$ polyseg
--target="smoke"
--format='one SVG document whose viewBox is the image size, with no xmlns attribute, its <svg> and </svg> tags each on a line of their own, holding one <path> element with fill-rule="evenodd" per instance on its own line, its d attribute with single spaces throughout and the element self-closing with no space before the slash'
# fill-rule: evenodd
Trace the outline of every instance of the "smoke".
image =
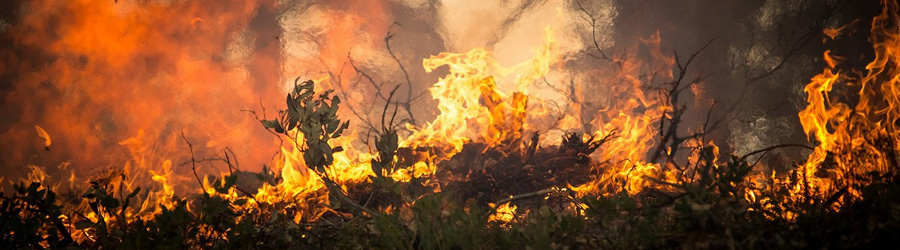
<svg viewBox="0 0 900 250">
<path fill-rule="evenodd" d="M 811 1 L 597 1 L 290 1 L 75 0 L 71 1 L 34 0 L 22 2 L 10 1 L 0 4 L 0 143 L 0 175 L 17 180 L 29 164 L 53 166 L 66 161 L 85 176 L 133 160 L 135 153 L 119 143 L 141 134 L 142 150 L 181 163 L 190 156 L 180 136 L 183 131 L 199 155 L 212 155 L 230 147 L 246 169 L 254 170 L 269 162 L 280 142 L 260 126 L 249 109 L 271 117 L 295 79 L 330 79 L 323 87 L 336 89 L 354 110 L 341 110 L 357 129 L 365 129 L 366 120 L 377 120 L 381 104 L 376 97 L 399 85 L 400 100 L 413 104 L 403 118 L 421 123 L 435 117 L 436 108 L 426 89 L 446 72 L 425 73 L 421 59 L 445 51 L 462 53 L 474 48 L 487 48 L 501 64 L 510 65 L 531 57 L 531 50 L 543 42 L 544 27 L 552 26 L 562 60 L 546 78 L 552 84 L 605 77 L 594 68 L 615 67 L 587 54 L 627 55 L 649 61 L 654 59 L 648 48 L 630 50 L 658 33 L 662 54 L 677 53 L 684 58 L 712 39 L 711 46 L 698 58 L 695 70 L 706 76 L 693 93 L 694 112 L 687 114 L 697 127 L 708 113 L 711 98 L 719 101 L 711 115 L 725 121 L 717 133 L 725 152 L 745 152 L 780 139 L 805 142 L 796 119 L 803 84 L 821 66 L 817 59 L 823 48 L 820 40 L 804 41 L 796 52 L 785 46 L 799 40 L 792 33 L 812 32 L 801 28 L 820 22 L 823 29 L 864 16 L 878 6 L 843 6 L 845 14 L 834 13 L 834 7 Z M 531 94 L 562 105 L 567 100 L 548 85 L 538 85 Z M 48 152 L 33 128 L 42 126 L 54 141 Z M 582 90 L 601 89 L 603 81 L 587 82 Z M 580 93 L 597 99 L 612 98 L 601 93 Z M 512 83 L 499 82 L 502 90 Z M 727 142 L 739 145 L 731 151 Z M 223 171 L 209 167 L 206 172 Z"/>
<path fill-rule="evenodd" d="M 255 26 L 258 17 L 276 7 L 272 3 L 204 1 L 37 1 L 21 2 L 16 13 L 4 20 L 10 24 L 3 33 L 2 72 L 4 82 L 2 96 L 3 105 L 0 144 L 5 145 L 0 157 L 6 175 L 15 176 L 27 171 L 26 164 L 53 166 L 61 162 L 70 162 L 78 173 L 89 175 L 109 167 L 124 165 L 133 156 L 119 142 L 140 135 L 146 144 L 140 146 L 163 157 L 177 160 L 185 155 L 186 146 L 172 142 L 182 131 L 199 146 L 200 153 L 210 153 L 229 146 L 250 162 L 262 163 L 274 146 L 271 137 L 257 129 L 258 123 L 241 110 L 259 107 L 260 98 L 281 95 L 269 84 L 278 80 L 281 58 L 276 38 L 266 35 L 279 33 L 277 26 Z M 37 147 L 33 128 L 36 124 L 44 128 L 54 140 L 49 151 Z"/>
</svg>

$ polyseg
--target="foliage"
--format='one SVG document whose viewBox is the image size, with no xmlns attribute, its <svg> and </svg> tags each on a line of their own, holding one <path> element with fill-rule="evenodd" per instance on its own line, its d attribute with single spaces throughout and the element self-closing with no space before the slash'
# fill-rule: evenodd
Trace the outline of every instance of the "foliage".
<svg viewBox="0 0 900 250">
<path fill-rule="evenodd" d="M 333 148 L 327 143 L 330 139 L 339 137 L 349 125 L 348 121 L 343 122 L 337 118 L 337 113 L 340 102 L 340 97 L 330 95 L 334 90 L 328 90 L 315 97 L 315 82 L 307 81 L 298 84 L 299 78 L 295 80 L 295 86 L 291 94 L 287 95 L 287 110 L 280 111 L 280 119 L 274 120 L 262 120 L 263 125 L 267 128 L 273 129 L 276 133 L 282 133 L 290 137 L 298 144 L 300 139 L 296 133 L 303 133 L 302 141 L 305 142 L 304 149 L 304 159 L 307 165 L 319 172 L 324 172 L 324 168 L 331 165 L 333 161 L 332 153 L 343 151 L 340 147 Z"/>
<path fill-rule="evenodd" d="M 33 182 L 26 187 L 24 183 L 14 185 L 15 194 L 8 197 L 0 191 L 0 213 L 0 233 L 0 244 L 15 249 L 41 249 L 49 247 L 60 248 L 73 244 L 72 240 L 62 218 L 61 206 L 57 205 L 55 192 L 42 186 L 37 182 Z"/>
</svg>

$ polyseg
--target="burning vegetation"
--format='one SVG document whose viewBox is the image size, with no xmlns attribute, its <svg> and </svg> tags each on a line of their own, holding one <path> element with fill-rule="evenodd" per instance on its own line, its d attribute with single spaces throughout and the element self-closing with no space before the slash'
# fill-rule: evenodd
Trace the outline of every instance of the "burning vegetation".
<svg viewBox="0 0 900 250">
<path fill-rule="evenodd" d="M 352 53 L 353 27 L 362 27 L 366 20 L 386 22 L 385 9 L 363 10 L 341 1 L 330 7 L 364 14 L 343 16 L 328 8 L 310 11 L 333 19 L 318 50 L 319 62 L 326 70 L 289 81 L 286 97 L 279 89 L 239 86 L 241 82 L 277 81 L 278 76 L 257 76 L 267 68 L 288 60 L 236 52 L 241 42 L 254 43 L 261 52 L 277 50 L 276 46 L 218 26 L 254 26 L 263 21 L 243 22 L 224 13 L 270 15 L 286 3 L 268 3 L 260 7 L 232 2 L 206 11 L 204 2 L 104 3 L 90 13 L 127 22 L 80 26 L 83 20 L 57 28 L 65 39 L 50 43 L 8 35 L 3 42 L 55 53 L 74 51 L 82 57 L 64 56 L 42 66 L 17 65 L 11 61 L 28 52 L 2 52 L 4 66 L 17 70 L 59 71 L 62 79 L 44 85 L 58 89 L 46 93 L 26 83 L 47 80 L 39 71 L 0 75 L 19 82 L 2 103 L 22 100 L 17 91 L 34 90 L 44 99 L 56 93 L 81 101 L 19 116 L 42 152 L 39 160 L 28 160 L 21 149 L 6 149 L 2 163 L 27 162 L 27 177 L 11 177 L 23 166 L 5 164 L 0 195 L 0 244 L 12 248 L 261 249 L 293 248 L 356 249 L 505 249 L 517 247 L 540 249 L 653 248 L 853 248 L 900 244 L 900 8 L 895 0 L 881 1 L 881 12 L 844 23 L 829 15 L 808 20 L 808 32 L 779 38 L 767 55 L 776 59 L 762 59 L 754 46 L 743 61 L 764 65 L 741 70 L 745 87 L 757 85 L 790 66 L 809 44 L 832 45 L 844 37 L 867 35 L 867 54 L 841 54 L 838 49 L 821 51 L 818 75 L 804 75 L 805 102 L 793 114 L 807 142 L 784 141 L 751 149 L 739 144 L 739 107 L 755 94 L 746 87 L 730 101 L 718 100 L 708 82 L 719 73 L 703 71 L 701 65 L 717 39 L 693 43 L 688 53 L 672 52 L 659 30 L 636 40 L 635 44 L 610 46 L 603 36 L 601 21 L 613 14 L 595 8 L 598 3 L 560 2 L 542 22 L 526 59 L 510 64 L 488 48 L 475 48 L 463 53 L 440 52 L 421 61 L 425 73 L 441 75 L 428 88 L 416 89 L 418 79 L 392 44 L 400 23 L 372 28 L 384 32 L 384 56 L 398 70 L 372 70 L 364 52 Z M 32 1 L 23 10 L 25 17 L 14 25 L 0 24 L 0 33 L 26 32 L 40 29 L 46 1 Z M 219 76 L 238 82 L 224 87 L 244 91 L 221 93 L 198 87 L 143 96 L 141 90 L 179 88 L 176 82 L 208 81 Z M 589 29 L 586 46 L 575 55 L 562 35 L 569 14 Z M 123 38 L 119 47 L 93 46 L 90 28 L 118 32 Z M 93 72 L 111 80 L 152 85 L 133 89 L 103 82 L 83 88 L 77 80 L 91 79 Z M 196 41 L 233 39 L 235 44 L 216 47 L 212 43 L 180 44 L 166 37 L 193 36 L 208 28 Z M 121 154 L 90 151 L 107 148 L 110 138 L 103 131 L 129 134 L 112 144 Z M 183 26 L 149 29 L 162 22 L 151 17 L 174 15 Z M 117 163 L 87 171 L 77 163 L 97 163 L 94 155 Z M 146 63 L 162 73 L 137 71 L 133 76 L 117 71 Z M 218 50 L 229 52 L 212 63 L 197 59 L 196 55 Z M 97 116 L 124 117 L 129 121 L 85 124 Z M 853 3 L 838 1 L 823 7 L 830 15 Z M 266 161 L 259 167 L 240 163 L 238 154 Z M 244 107 L 258 96 L 273 97 L 253 109 Z M 67 116 L 54 116 L 82 107 L 101 108 Z M 85 1 L 61 7 L 76 9 L 98 3 Z M 421 112 L 423 102 L 436 108 L 430 116 Z M 140 39 L 158 39 L 143 52 Z M 12 128 L 3 133 L 10 138 L 23 138 Z M 183 104 L 203 103 L 190 109 L 176 109 Z M 68 158 L 73 147 L 86 150 Z M 211 100 L 209 104 L 190 98 L 198 96 Z M 538 7 L 522 3 L 522 12 Z M 262 149 L 275 144 L 274 155 Z M 168 116 L 191 116 L 179 121 Z M 107 7 L 127 3 L 125 9 Z M 166 104 L 166 93 L 176 96 Z"/>
</svg>

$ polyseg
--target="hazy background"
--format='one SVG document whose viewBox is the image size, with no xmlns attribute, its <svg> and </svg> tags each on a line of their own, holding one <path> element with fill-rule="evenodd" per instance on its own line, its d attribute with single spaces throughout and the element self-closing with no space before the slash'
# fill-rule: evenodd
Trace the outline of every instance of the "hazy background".
<svg viewBox="0 0 900 250">
<path fill-rule="evenodd" d="M 447 71 L 423 72 L 422 59 L 443 52 L 465 52 L 474 48 L 487 48 L 501 64 L 513 64 L 531 57 L 531 49 L 543 43 L 544 27 L 553 27 L 563 60 L 553 67 L 551 81 L 612 65 L 589 55 L 599 56 L 593 41 L 606 53 L 653 60 L 653 52 L 641 47 L 658 33 L 661 53 L 672 56 L 676 51 L 682 60 L 712 40 L 710 45 L 696 60 L 694 70 L 703 74 L 699 97 L 686 100 L 693 109 L 685 126 L 699 126 L 710 105 L 706 100 L 718 100 L 712 116 L 723 121 L 713 136 L 725 153 L 739 154 L 778 143 L 807 143 L 795 114 L 806 105 L 803 86 L 826 65 L 820 59 L 825 48 L 851 59 L 845 64 L 862 65 L 872 52 L 866 40 L 871 18 L 881 10 L 877 1 L 762 0 L 758 1 L 693 0 L 689 1 L 615 0 L 583 1 L 344 1 L 97 0 L 36 0 L 0 2 L 0 176 L 16 180 L 29 172 L 28 164 L 57 168 L 73 168 L 84 177 L 123 164 L 157 164 L 164 159 L 173 159 L 175 172 L 184 171 L 183 163 L 188 159 L 187 146 L 180 137 L 183 131 L 199 155 L 210 156 L 230 147 L 244 169 L 257 170 L 269 163 L 280 142 L 261 127 L 249 110 L 273 116 L 295 78 L 316 79 L 332 76 L 331 86 L 362 114 L 358 118 L 344 109 L 344 116 L 355 119 L 350 129 L 364 133 L 368 108 L 381 109 L 375 91 L 388 92 L 360 79 L 361 71 L 383 86 L 400 86 L 401 99 L 414 104 L 401 118 L 413 118 L 420 124 L 433 118 L 437 109 L 427 89 Z M 776 167 L 803 159 L 801 150 L 791 149 L 773 154 L 768 164 Z M 53 137 L 51 149 L 46 151 L 33 126 L 41 126 Z M 840 27 L 854 21 L 837 40 L 826 39 L 821 30 Z M 389 32 L 391 50 L 409 74 L 410 85 L 384 43 Z M 585 82 L 584 95 L 602 98 L 606 92 L 590 92 L 597 80 Z M 556 98 L 553 93 L 528 93 Z M 597 74 L 583 79 L 603 78 Z"/>
</svg>

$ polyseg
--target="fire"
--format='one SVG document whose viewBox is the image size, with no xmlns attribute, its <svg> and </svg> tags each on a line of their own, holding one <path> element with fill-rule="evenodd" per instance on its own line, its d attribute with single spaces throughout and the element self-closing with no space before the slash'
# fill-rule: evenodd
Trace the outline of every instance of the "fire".
<svg viewBox="0 0 900 250">
<path fill-rule="evenodd" d="M 410 182 L 417 177 L 434 177 L 439 168 L 470 144 L 484 144 L 483 153 L 496 148 L 524 153 L 529 134 L 534 133 L 534 148 L 552 147 L 561 133 L 584 132 L 573 137 L 592 143 L 602 139 L 599 150 L 575 156 L 587 158 L 585 181 L 554 189 L 574 192 L 576 196 L 624 193 L 635 195 L 648 189 L 672 191 L 666 184 L 695 182 L 699 164 L 720 170 L 719 147 L 704 138 L 691 138 L 666 146 L 664 124 L 677 115 L 678 104 L 666 88 L 679 77 L 672 70 L 682 66 L 676 58 L 663 52 L 659 31 L 634 46 L 649 53 L 649 60 L 614 56 L 606 67 L 559 77 L 572 84 L 563 88 L 547 80 L 554 67 L 564 70 L 565 55 L 559 50 L 552 24 L 544 29 L 543 43 L 531 51 L 532 57 L 513 65 L 501 65 L 486 48 L 476 48 L 464 53 L 441 53 L 422 60 L 422 66 L 428 74 L 445 67 L 448 73 L 427 89 L 438 105 L 435 119 L 420 125 L 402 124 L 409 132 L 400 137 L 399 147 L 422 157 L 407 159 L 396 155 L 394 161 L 410 163 L 388 176 L 398 182 Z M 47 45 L 28 37 L 18 42 L 42 45 L 58 53 L 83 53 L 100 62 L 85 63 L 88 73 L 72 72 L 69 64 L 50 67 L 75 80 L 62 80 L 59 86 L 114 105 L 90 110 L 86 116 L 65 116 L 57 123 L 40 116 L 28 122 L 42 122 L 54 132 L 58 145 L 84 135 L 108 129 L 102 123 L 93 127 L 74 126 L 97 118 L 103 110 L 130 118 L 124 132 L 130 136 L 117 144 L 127 150 L 126 161 L 119 166 L 94 172 L 91 179 L 76 175 L 69 162 L 56 166 L 69 185 L 87 179 L 95 186 L 117 194 L 131 192 L 140 186 L 149 185 L 139 196 L 143 203 L 122 213 L 149 219 L 172 207 L 178 194 L 198 191 L 230 200 L 249 199 L 241 208 L 251 209 L 278 204 L 290 204 L 294 223 L 315 221 L 330 213 L 337 213 L 325 177 L 334 181 L 342 193 L 373 180 L 372 163 L 376 153 L 360 144 L 358 131 L 348 132 L 328 142 L 335 149 L 333 164 L 315 172 L 304 160 L 303 134 L 296 130 L 286 132 L 299 135 L 289 140 L 260 143 L 266 145 L 281 143 L 277 153 L 269 163 L 276 176 L 247 191 L 234 187 L 224 192 L 211 183 L 216 176 L 235 175 L 230 162 L 228 172 L 209 167 L 198 172 L 193 146 L 188 143 L 189 153 L 170 129 L 185 121 L 172 121 L 157 129 L 152 122 L 171 115 L 168 109 L 154 105 L 174 94 L 179 101 L 199 104 L 198 112 L 220 111 L 219 105 L 233 107 L 231 103 L 202 103 L 174 93 L 163 82 L 186 83 L 185 91 L 194 93 L 211 91 L 189 84 L 216 81 L 213 76 L 223 76 L 242 85 L 251 82 L 247 66 L 231 68 L 208 63 L 204 53 L 222 48 L 209 48 L 208 43 L 181 48 L 179 43 L 148 30 L 157 23 L 145 16 L 163 16 L 171 11 L 166 4 L 152 4 L 140 12 L 119 6 L 87 11 L 90 0 L 64 6 L 122 22 L 87 27 L 82 19 L 66 29 L 71 33 Z M 808 106 L 798 114 L 805 135 L 817 145 L 795 175 L 804 181 L 796 184 L 770 171 L 756 171 L 750 178 L 755 186 L 790 185 L 793 200 L 810 195 L 825 199 L 846 191 L 848 199 L 860 199 L 860 177 L 872 173 L 886 173 L 900 167 L 900 86 L 900 35 L 896 23 L 899 19 L 897 2 L 885 1 L 884 12 L 872 21 L 872 40 L 876 57 L 861 73 L 838 68 L 845 59 L 826 50 L 823 57 L 827 67 L 805 87 Z M 173 58 L 175 63 L 144 86 L 128 91 L 126 97 L 107 95 L 103 89 L 118 87 L 103 81 L 83 88 L 73 82 L 93 75 L 131 83 L 145 80 L 102 69 L 124 70 L 155 56 Z M 233 33 L 215 29 L 220 23 L 244 26 L 246 21 L 226 17 L 220 18 L 198 10 L 199 5 L 188 4 L 190 15 L 179 16 L 176 27 L 165 27 L 169 34 L 191 36 L 203 31 L 221 41 Z M 248 138 L 252 118 L 216 117 L 216 125 L 193 127 L 189 131 L 211 139 L 200 151 L 213 151 L 233 140 Z M 352 22 L 328 31 L 339 43 L 321 51 L 326 69 L 339 64 L 338 55 L 352 47 L 344 36 L 363 22 L 360 18 L 349 18 Z M 496 211 L 487 220 L 505 223 L 515 220 L 518 207 L 508 202 L 488 205 Z M 745 201 L 773 206 L 778 202 L 758 198 L 764 190 L 748 188 L 739 193 Z M 681 88 L 692 90 L 696 107 L 705 104 L 703 82 L 693 82 Z M 87 151 L 75 158 L 89 160 L 93 149 L 103 148 L 98 137 L 84 136 Z M 317 92 L 338 83 L 342 74 L 316 77 Z M 27 179 L 44 181 L 52 177 L 44 167 L 33 165 Z M 242 106 L 252 101 L 255 90 L 229 94 Z M 50 134 L 40 126 L 33 126 L 48 152 L 51 144 Z M 855 90 L 859 100 L 832 93 L 836 85 Z M 82 216 L 92 222 L 111 217 L 108 211 L 93 211 Z M 161 40 L 161 45 L 145 51 L 135 45 L 144 40 Z M 540 92 L 539 82 L 560 90 L 563 98 Z M 846 27 L 823 31 L 833 39 Z M 67 106 L 49 113 L 66 113 L 78 106 Z M 193 117 L 194 111 L 171 111 L 180 116 Z M 557 113 L 547 108 L 556 101 L 562 103 Z M 245 13 L 252 11 L 250 5 L 234 4 Z M 677 166 L 676 157 L 685 158 L 688 166 Z M 441 192 L 441 186 L 431 182 L 432 192 Z M 45 80 L 38 74 L 28 76 L 32 81 Z M 678 148 L 689 148 L 689 153 L 676 155 Z M 30 28 L 44 27 L 29 18 Z M 663 82 L 663 86 L 648 86 L 648 82 Z M 190 153 L 190 162 L 177 162 Z M 85 200 L 78 209 L 89 211 Z M 48 4 L 37 0 L 36 8 Z M 593 92 L 604 94 L 596 96 L 584 96 Z M 110 43 L 123 38 L 122 44 Z M 650 71 L 655 79 L 647 80 Z M 554 125 L 543 124 L 555 119 Z"/>
<path fill-rule="evenodd" d="M 45 140 L 45 141 L 44 145 L 45 149 L 49 151 L 49 148 L 52 142 L 50 136 L 44 129 L 39 126 L 35 125 L 35 128 L 37 132 L 39 137 Z"/>
<path fill-rule="evenodd" d="M 439 101 L 438 108 L 441 112 L 434 120 L 421 127 L 409 127 L 413 132 L 399 143 L 401 147 L 438 147 L 441 159 L 448 159 L 474 137 L 493 146 L 521 138 L 525 122 L 528 99 L 524 92 L 529 84 L 546 74 L 552 61 L 559 59 L 552 52 L 553 45 L 552 32 L 548 27 L 545 46 L 535 52 L 535 58 L 510 67 L 503 67 L 483 49 L 475 49 L 467 53 L 443 53 L 423 61 L 426 71 L 431 71 L 446 64 L 450 69 L 449 75 L 441 79 L 430 89 L 434 98 Z M 328 210 L 323 207 L 330 202 L 324 192 L 326 188 L 319 175 L 306 167 L 301 151 L 292 142 L 288 148 L 282 148 L 280 156 L 272 163 L 284 181 L 275 185 L 264 184 L 255 196 L 257 201 L 271 203 L 300 198 L 316 200 L 320 207 L 314 215 L 296 215 L 304 220 L 314 220 Z M 329 177 L 346 189 L 346 185 L 365 182 L 373 175 L 369 161 L 375 157 L 370 153 L 361 153 L 352 142 L 357 139 L 355 134 L 349 134 L 337 139 L 332 145 L 343 147 L 343 151 L 334 154 L 334 164 L 326 169 Z M 436 160 L 430 156 L 394 173 L 391 177 L 398 181 L 408 181 L 412 178 L 434 173 Z M 512 81 L 520 90 L 510 95 L 500 91 L 494 77 Z M 329 83 L 326 78 L 320 82 Z"/>
<path fill-rule="evenodd" d="M 488 217 L 488 221 L 495 221 L 504 223 L 509 222 L 514 219 L 516 214 L 517 206 L 513 205 L 509 203 L 505 203 L 498 206 L 491 204 L 491 207 L 495 207 L 496 211 Z"/>
<path fill-rule="evenodd" d="M 663 79 L 672 79 L 672 65 L 675 60 L 660 53 L 659 44 L 661 40 L 658 33 L 647 39 L 642 40 L 656 60 L 645 62 L 630 58 L 615 59 L 620 66 L 611 72 L 615 77 L 603 79 L 600 92 L 613 94 L 605 98 L 599 106 L 604 107 L 587 118 L 596 130 L 592 133 L 598 137 L 613 133 L 614 137 L 595 154 L 597 160 L 609 163 L 592 182 L 571 189 L 580 194 L 593 194 L 619 191 L 621 186 L 627 193 L 635 194 L 652 184 L 645 177 L 661 178 L 663 180 L 671 180 L 668 171 L 655 162 L 647 162 L 647 155 L 658 141 L 659 131 L 655 129 L 670 107 L 666 106 L 665 97 L 661 92 L 645 91 L 641 76 L 643 68 L 648 67 L 663 72 Z M 579 98 L 586 101 L 584 97 Z"/>
<path fill-rule="evenodd" d="M 887 173 L 892 169 L 898 169 L 897 146 L 900 141 L 897 122 L 900 117 L 900 92 L 897 87 L 900 81 L 900 33 L 897 29 L 898 7 L 896 1 L 883 1 L 883 12 L 872 20 L 871 40 L 876 56 L 858 76 L 835 68 L 836 63 L 828 50 L 824 56 L 829 67 L 820 74 L 814 77 L 804 90 L 808 95 L 807 101 L 809 105 L 798 114 L 805 133 L 818 145 L 801 168 L 800 177 L 808 181 L 808 186 L 797 185 L 794 190 L 797 195 L 807 193 L 818 196 L 833 195 L 843 189 L 849 194 L 850 199 L 859 199 L 859 193 L 856 189 L 861 183 L 855 183 L 859 178 L 870 173 Z M 836 85 L 844 85 L 853 89 L 858 89 L 858 101 L 847 100 L 830 95 Z"/>
</svg>

